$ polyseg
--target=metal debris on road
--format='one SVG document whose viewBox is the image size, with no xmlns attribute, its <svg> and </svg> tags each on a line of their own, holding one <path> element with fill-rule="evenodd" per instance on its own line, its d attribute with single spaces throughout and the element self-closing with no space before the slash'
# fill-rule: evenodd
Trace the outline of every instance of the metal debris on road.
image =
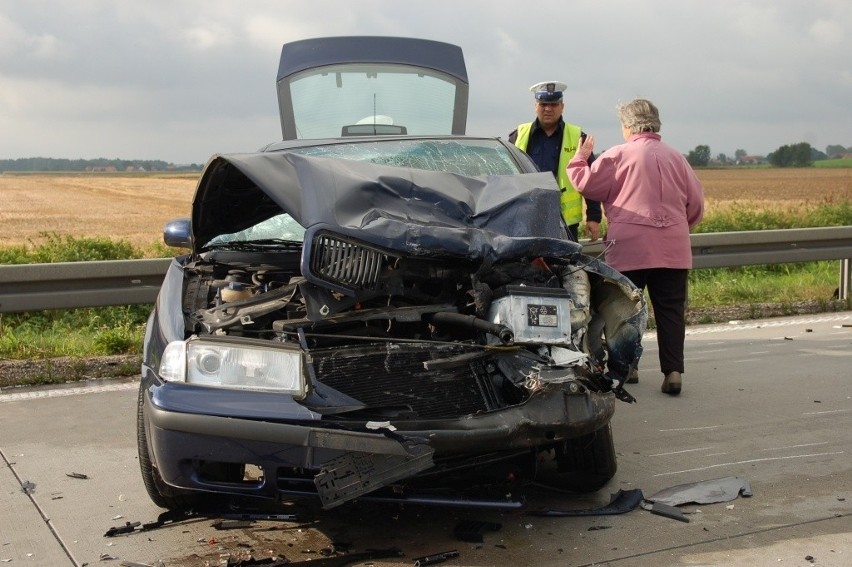
<svg viewBox="0 0 852 567">
<path fill-rule="evenodd" d="M 414 561 L 414 567 L 424 567 L 429 565 L 433 565 L 445 562 L 449 559 L 454 558 L 459 556 L 459 552 L 455 550 L 451 550 L 417 558 Z"/>
</svg>

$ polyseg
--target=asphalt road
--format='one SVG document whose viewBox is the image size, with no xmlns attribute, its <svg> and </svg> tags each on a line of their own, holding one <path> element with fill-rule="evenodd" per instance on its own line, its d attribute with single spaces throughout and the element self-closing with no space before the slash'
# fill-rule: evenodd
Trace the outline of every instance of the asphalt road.
<svg viewBox="0 0 852 567">
<path fill-rule="evenodd" d="M 256 521 L 236 529 L 216 530 L 212 518 L 196 518 L 114 537 L 105 537 L 108 528 L 155 521 L 161 511 L 148 501 L 139 475 L 135 444 L 136 383 L 109 381 L 63 388 L 1 391 L 0 400 L 0 561 L 10 565 L 69 566 L 98 565 L 226 565 L 228 557 L 281 558 L 321 565 L 322 550 L 350 546 L 350 554 L 372 549 L 399 548 L 405 557 L 358 562 L 353 565 L 413 565 L 415 558 L 448 551 L 459 553 L 445 565 L 601 565 L 630 566 L 709 565 L 852 566 L 852 312 L 690 327 L 687 338 L 687 369 L 682 396 L 674 398 L 661 394 L 654 334 L 647 334 L 639 384 L 630 388 L 638 404 L 619 404 L 613 423 L 620 470 L 610 484 L 598 493 L 580 496 L 530 489 L 525 509 L 512 512 L 357 503 L 328 513 L 304 506 L 281 511 L 297 515 L 297 521 Z M 748 482 L 753 496 L 705 504 L 680 505 L 688 524 L 638 508 L 624 514 L 571 517 L 539 517 L 525 514 L 523 510 L 573 510 L 603 507 L 618 490 L 640 489 L 647 498 L 668 487 L 732 477 Z M 460 542 L 452 531 L 462 521 L 485 522 L 481 543 Z"/>
</svg>

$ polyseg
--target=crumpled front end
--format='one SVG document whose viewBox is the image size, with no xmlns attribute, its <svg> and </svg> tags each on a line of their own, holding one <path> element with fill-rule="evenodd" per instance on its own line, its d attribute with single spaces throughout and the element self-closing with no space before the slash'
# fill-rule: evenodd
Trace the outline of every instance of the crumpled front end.
<svg viewBox="0 0 852 567">
<path fill-rule="evenodd" d="M 476 470 L 519 455 L 530 455 L 607 428 L 618 398 L 632 402 L 622 383 L 639 358 L 647 316 L 643 296 L 627 279 L 598 260 L 582 255 L 578 244 L 559 238 L 558 192 L 544 175 L 478 178 L 316 158 L 252 155 L 214 161 L 205 173 L 195 203 L 193 221 L 195 253 L 176 262 L 168 274 L 148 333 L 142 385 L 142 427 L 153 473 L 164 491 L 200 491 L 278 499 L 290 495 L 317 495 L 329 508 L 387 487 L 462 470 Z M 214 234 L 218 221 L 245 235 L 273 217 L 305 224 L 304 238 L 232 243 Z M 297 198 L 281 188 L 312 182 Z M 235 206 L 246 214 L 233 216 L 228 208 L 236 196 Z"/>
<path fill-rule="evenodd" d="M 194 387 L 172 384 L 151 388 L 147 406 L 148 438 L 163 481 L 174 487 L 276 499 L 315 494 L 326 507 L 333 507 L 392 484 L 400 485 L 422 473 L 468 468 L 495 461 L 598 430 L 608 424 L 615 410 L 615 394 L 596 390 L 588 378 L 570 368 L 543 368 L 525 357 L 503 354 L 496 358 L 479 356 L 462 364 L 465 353 L 455 350 L 441 353 L 449 358 L 435 358 L 434 350 L 411 344 L 397 352 L 354 352 L 327 359 L 321 354 L 314 359 L 327 398 L 358 400 L 360 407 L 305 408 L 302 404 L 273 394 L 209 389 L 199 394 Z M 520 377 L 517 385 L 506 384 L 495 376 L 496 366 L 511 366 Z M 236 470 L 263 471 L 258 478 L 247 479 Z M 381 356 L 386 364 L 374 363 Z"/>
</svg>

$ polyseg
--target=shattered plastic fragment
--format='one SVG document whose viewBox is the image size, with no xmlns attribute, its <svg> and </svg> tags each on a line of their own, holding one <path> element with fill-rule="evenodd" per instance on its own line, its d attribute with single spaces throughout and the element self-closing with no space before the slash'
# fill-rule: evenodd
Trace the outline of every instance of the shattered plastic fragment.
<svg viewBox="0 0 852 567">
<path fill-rule="evenodd" d="M 584 516 L 607 515 L 622 514 L 630 511 L 636 508 L 641 503 L 643 496 L 641 489 L 632 489 L 627 491 L 621 490 L 614 494 L 611 494 L 611 500 L 606 506 L 594 509 L 562 510 L 544 510 L 527 512 L 527 515 L 557 517 Z"/>
<path fill-rule="evenodd" d="M 414 562 L 415 567 L 420 567 L 442 563 L 448 560 L 459 556 L 459 552 L 455 550 L 452 550 L 421 557 L 415 559 Z"/>
<path fill-rule="evenodd" d="M 396 431 L 396 427 L 392 425 L 389 421 L 380 422 L 372 421 L 368 421 L 366 424 L 366 428 L 371 430 L 386 429 L 392 431 Z"/>
<path fill-rule="evenodd" d="M 679 508 L 658 502 L 654 502 L 649 511 L 654 514 L 659 515 L 680 521 L 685 523 L 689 523 L 689 520 Z"/>
<path fill-rule="evenodd" d="M 650 502 L 667 504 L 673 506 L 690 503 L 701 504 L 708 504 L 734 500 L 741 494 L 745 497 L 750 497 L 752 493 L 749 481 L 734 476 L 730 476 L 717 479 L 678 485 L 660 491 L 647 499 Z"/>
</svg>

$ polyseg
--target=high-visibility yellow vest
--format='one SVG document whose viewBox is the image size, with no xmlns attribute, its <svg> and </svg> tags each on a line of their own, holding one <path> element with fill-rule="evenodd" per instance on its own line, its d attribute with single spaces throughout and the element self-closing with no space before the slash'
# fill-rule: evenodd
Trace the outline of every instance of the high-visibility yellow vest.
<svg viewBox="0 0 852 567">
<path fill-rule="evenodd" d="M 582 219 L 582 206 L 583 200 L 581 195 L 571 183 L 566 171 L 567 165 L 574 155 L 578 147 L 581 134 L 581 127 L 564 122 L 562 146 L 559 159 L 557 181 L 561 191 L 560 206 L 562 215 L 565 222 L 568 226 L 580 223 Z M 532 127 L 532 123 L 525 123 L 518 126 L 515 146 L 526 153 Z"/>
</svg>

